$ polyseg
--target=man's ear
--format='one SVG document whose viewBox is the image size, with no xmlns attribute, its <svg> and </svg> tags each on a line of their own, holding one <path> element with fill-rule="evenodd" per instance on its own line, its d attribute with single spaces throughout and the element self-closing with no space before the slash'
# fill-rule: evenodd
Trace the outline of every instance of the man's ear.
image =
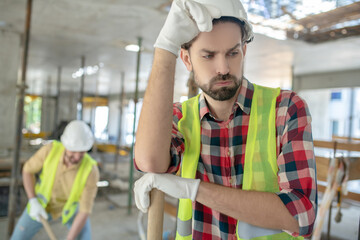
<svg viewBox="0 0 360 240">
<path fill-rule="evenodd" d="M 186 50 L 182 48 L 181 47 L 180 56 L 186 67 L 189 72 L 193 71 L 192 70 L 192 65 L 191 61 L 190 54 L 189 50 Z"/>
</svg>

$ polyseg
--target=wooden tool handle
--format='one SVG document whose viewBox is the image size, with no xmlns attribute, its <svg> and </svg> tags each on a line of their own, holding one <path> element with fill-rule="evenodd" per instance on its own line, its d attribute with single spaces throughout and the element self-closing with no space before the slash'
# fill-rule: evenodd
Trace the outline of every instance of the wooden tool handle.
<svg viewBox="0 0 360 240">
<path fill-rule="evenodd" d="M 162 240 L 163 228 L 164 204 L 164 193 L 157 189 L 153 189 L 150 194 L 150 206 L 148 210 L 148 214 L 147 235 L 147 240 Z"/>
<path fill-rule="evenodd" d="M 40 219 L 48 235 L 51 240 L 57 240 L 47 220 L 45 219 L 41 216 L 40 215 Z"/>
</svg>

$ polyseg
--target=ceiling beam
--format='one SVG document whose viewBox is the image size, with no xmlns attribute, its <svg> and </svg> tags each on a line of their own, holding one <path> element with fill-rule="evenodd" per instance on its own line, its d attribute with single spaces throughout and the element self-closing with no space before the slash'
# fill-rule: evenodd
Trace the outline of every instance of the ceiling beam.
<svg viewBox="0 0 360 240">
<path fill-rule="evenodd" d="M 295 30 L 296 28 L 287 29 L 287 37 L 291 39 L 300 40 L 312 43 L 319 43 L 338 39 L 352 36 L 356 36 L 360 35 L 360 25 L 343 27 L 337 25 L 343 23 L 353 20 L 360 19 L 360 2 L 356 2 L 354 3 L 340 7 L 330 11 L 308 16 L 302 19 L 294 20 L 295 24 L 302 26 L 300 31 Z"/>
<path fill-rule="evenodd" d="M 358 26 L 346 27 L 338 29 L 331 29 L 327 31 L 319 32 L 296 32 L 293 30 L 288 30 L 287 33 L 287 38 L 298 40 L 301 40 L 312 43 L 318 43 L 335 40 L 347 37 L 354 36 L 359 36 L 360 34 L 360 25 L 356 25 Z"/>
<path fill-rule="evenodd" d="M 296 23 L 301 25 L 305 28 L 310 29 L 315 26 L 317 26 L 319 30 L 320 29 L 329 27 L 336 24 L 341 23 L 352 20 L 355 20 L 360 18 L 360 2 L 356 2 L 351 4 L 334 9 L 327 12 L 325 12 L 313 15 L 310 15 L 304 18 L 296 20 Z"/>
</svg>

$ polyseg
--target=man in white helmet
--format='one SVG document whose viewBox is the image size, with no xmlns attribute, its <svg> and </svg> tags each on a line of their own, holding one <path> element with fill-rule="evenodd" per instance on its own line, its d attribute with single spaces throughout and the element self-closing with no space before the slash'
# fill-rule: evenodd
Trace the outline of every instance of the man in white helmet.
<svg viewBox="0 0 360 240">
<path fill-rule="evenodd" d="M 145 213 L 149 206 L 149 190 L 156 188 L 180 200 L 178 212 L 176 239 L 300 239 L 311 234 L 315 220 L 317 199 L 315 166 L 311 128 L 311 119 L 306 103 L 294 92 L 262 87 L 249 82 L 243 75 L 243 69 L 248 42 L 252 40 L 253 34 L 244 9 L 239 0 L 174 0 L 167 18 L 155 44 L 154 60 L 148 86 L 145 95 L 137 132 L 134 161 L 137 169 L 148 173 L 136 182 L 134 187 L 136 206 Z M 188 70 L 194 74 L 196 84 L 203 90 L 201 94 L 183 103 L 172 103 L 173 99 L 175 64 L 179 51 L 182 60 Z M 174 175 L 179 169 L 182 177 Z"/>
<path fill-rule="evenodd" d="M 66 240 L 79 239 L 83 240 L 91 239 L 91 228 L 89 218 L 97 191 L 97 183 L 99 179 L 99 172 L 96 161 L 87 153 L 92 147 L 94 143 L 94 137 L 89 127 L 85 122 L 78 120 L 74 120 L 67 125 L 61 137 L 61 142 L 55 141 L 40 148 L 25 164 L 22 172 L 24 188 L 29 199 L 27 206 L 17 223 L 11 239 L 16 240 L 32 239 L 35 234 L 42 228 L 41 217 L 49 220 L 53 220 L 61 217 L 63 224 L 67 226 L 69 230 L 66 236 Z"/>
</svg>

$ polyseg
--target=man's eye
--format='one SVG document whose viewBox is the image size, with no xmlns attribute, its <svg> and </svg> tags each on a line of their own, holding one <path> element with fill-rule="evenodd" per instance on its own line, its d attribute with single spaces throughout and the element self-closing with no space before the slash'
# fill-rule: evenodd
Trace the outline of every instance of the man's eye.
<svg viewBox="0 0 360 240">
<path fill-rule="evenodd" d="M 230 56 L 235 56 L 239 54 L 239 52 L 237 51 L 232 51 L 234 52 L 230 52 L 229 55 Z"/>
<path fill-rule="evenodd" d="M 208 55 L 203 55 L 203 58 L 208 59 L 210 59 L 214 56 L 210 54 Z"/>
</svg>

